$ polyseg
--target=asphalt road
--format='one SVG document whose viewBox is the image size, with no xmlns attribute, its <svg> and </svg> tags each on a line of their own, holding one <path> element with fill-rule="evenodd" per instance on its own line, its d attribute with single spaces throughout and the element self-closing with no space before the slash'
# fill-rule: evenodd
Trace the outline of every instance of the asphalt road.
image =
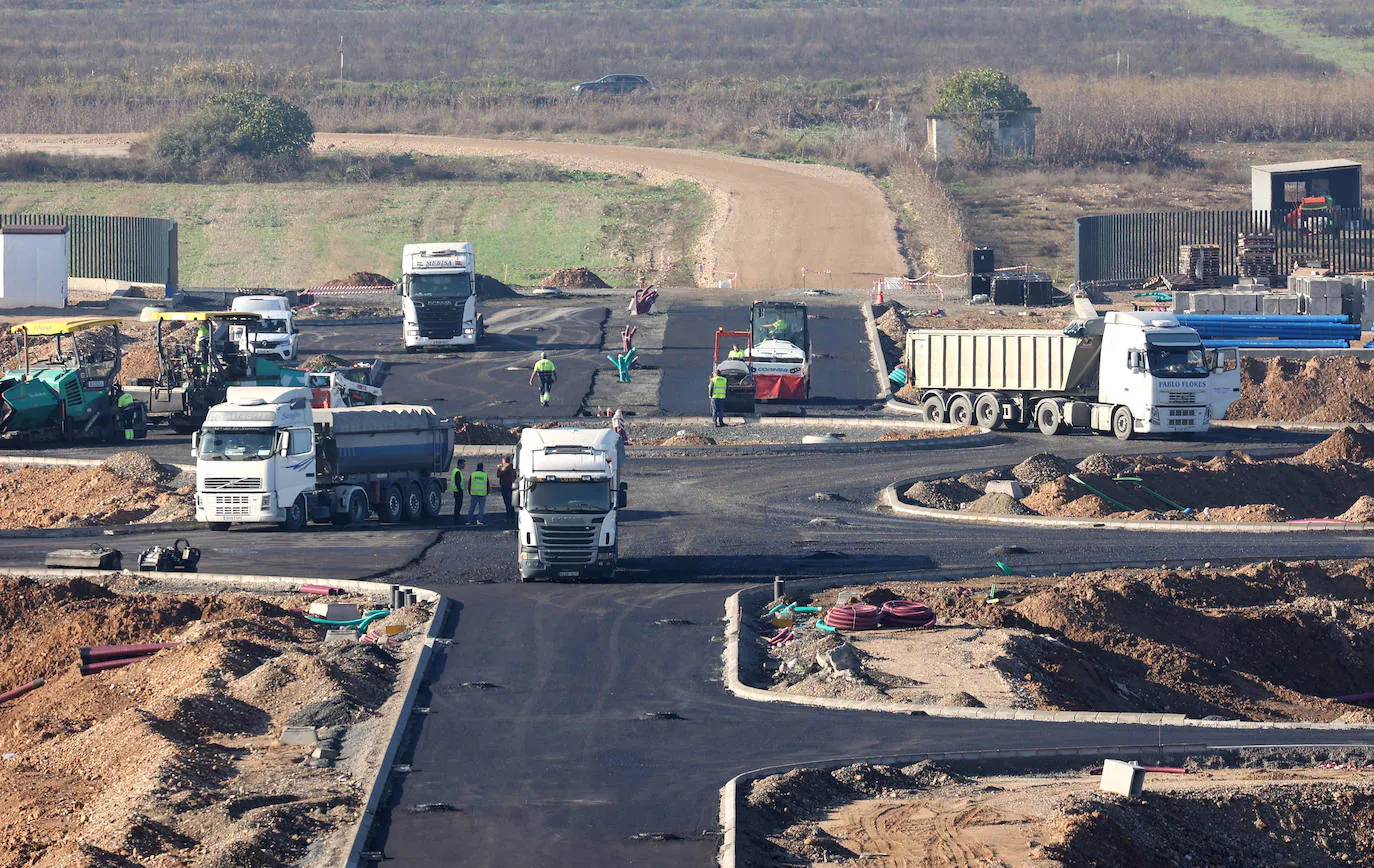
<svg viewBox="0 0 1374 868">
<path fill-rule="evenodd" d="M 784 402 L 757 405 L 760 413 L 795 413 L 801 410 L 809 414 L 852 412 L 874 406 L 877 388 L 862 315 L 858 305 L 823 305 L 808 303 L 808 317 L 813 356 L 812 398 L 804 403 Z M 710 412 L 704 388 L 711 371 L 716 329 L 748 330 L 748 306 L 685 304 L 677 301 L 671 306 L 662 350 L 657 362 L 665 372 L 660 392 L 660 405 L 668 415 L 704 415 Z M 730 349 L 728 344 L 722 346 L 722 354 Z"/>
<path fill-rule="evenodd" d="M 1119 441 L 1109 437 L 1006 434 L 977 449 L 934 439 L 867 452 L 788 449 L 774 454 L 723 458 L 702 454 L 650 457 L 632 449 L 628 465 L 630 507 L 623 513 L 622 574 L 617 582 L 597 585 L 521 585 L 515 581 L 514 540 L 499 523 L 496 495 L 489 503 L 493 523 L 481 528 L 314 528 L 299 534 L 249 528 L 189 534 L 204 551 L 202 570 L 345 578 L 378 575 L 440 590 L 460 605 L 444 630 L 452 641 L 431 670 L 407 754 L 413 770 L 395 790 L 374 842 L 395 865 L 708 865 L 714 859 L 717 789 L 730 776 L 761 766 L 921 750 L 1181 741 L 1235 743 L 1234 732 L 1018 722 L 968 722 L 749 703 L 725 694 L 720 671 L 722 601 L 734 589 L 773 577 L 917 578 L 937 568 L 987 576 L 995 559 L 1009 560 L 1020 574 L 1043 574 L 1102 564 L 1151 566 L 1264 558 L 1374 556 L 1374 537 L 1346 533 L 1176 534 L 1110 530 L 1024 530 L 907 519 L 873 507 L 876 490 L 898 478 L 949 475 L 1011 464 L 1046 448 L 1074 460 L 1093 452 L 1219 454 L 1235 449 L 1302 449 L 1321 436 L 1221 429 L 1193 442 Z M 445 413 L 529 416 L 539 409 L 523 385 L 538 346 L 550 347 L 572 379 L 586 377 L 599 357 L 601 308 L 548 308 L 491 310 L 492 346 L 474 355 L 410 357 L 395 352 L 394 326 L 344 325 L 318 330 L 308 349 L 362 358 L 382 349 L 398 362 L 386 391 L 396 400 L 446 399 Z M 814 395 L 861 404 L 872 388 L 858 311 L 817 307 L 816 348 L 834 358 L 818 361 Z M 661 363 L 684 371 L 682 393 L 665 388 L 665 409 L 699 414 L 704 345 L 729 309 L 674 306 Z M 52 548 L 84 545 L 88 540 L 0 540 L 0 566 L 37 566 Z M 159 436 L 139 446 L 162 460 L 187 461 L 187 439 Z M 1330 733 L 1241 733 L 1246 741 L 1342 740 Z M 132 556 L 165 533 L 98 538 Z M 1026 554 L 993 557 L 989 548 L 1022 545 Z M 105 450 L 65 449 L 44 454 L 98 456 Z M 571 389 L 555 409 L 571 413 Z M 842 497 L 815 503 L 817 491 Z M 665 711 L 676 719 L 642 719 Z M 455 810 L 421 809 L 442 802 Z"/>
</svg>

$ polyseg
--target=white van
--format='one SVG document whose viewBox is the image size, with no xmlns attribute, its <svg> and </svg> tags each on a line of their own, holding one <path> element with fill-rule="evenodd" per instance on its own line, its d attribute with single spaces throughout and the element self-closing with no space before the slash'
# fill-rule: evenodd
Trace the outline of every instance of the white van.
<svg viewBox="0 0 1374 868">
<path fill-rule="evenodd" d="M 258 313 L 261 317 L 260 323 L 254 326 L 251 334 L 242 326 L 231 326 L 231 339 L 235 341 L 244 354 L 275 358 L 285 361 L 295 361 L 297 357 L 298 336 L 293 313 L 285 297 L 279 296 L 241 296 L 234 299 L 230 311 Z"/>
</svg>

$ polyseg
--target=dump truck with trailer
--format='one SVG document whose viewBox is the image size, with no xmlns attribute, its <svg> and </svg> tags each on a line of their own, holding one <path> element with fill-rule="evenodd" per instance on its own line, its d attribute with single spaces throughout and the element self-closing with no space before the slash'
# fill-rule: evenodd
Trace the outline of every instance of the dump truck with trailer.
<svg viewBox="0 0 1374 868">
<path fill-rule="evenodd" d="M 232 523 L 278 524 L 289 530 L 299 530 L 311 521 L 344 525 L 363 521 L 373 513 L 384 523 L 433 521 L 439 517 L 454 445 L 454 428 L 426 406 L 384 405 L 334 409 L 312 408 L 310 388 L 230 387 L 225 402 L 209 409 L 203 428 L 192 439 L 196 460 L 196 518 L 216 530 L 227 530 Z"/>
<path fill-rule="evenodd" d="M 1239 395 L 1240 375 L 1236 349 L 1205 350 L 1196 331 L 1179 324 L 1172 314 L 1109 312 L 1104 316 L 1076 321 L 1062 332 L 1046 330 L 953 330 L 923 329 L 908 331 L 905 358 L 908 386 L 915 389 L 927 420 L 1018 430 L 1033 424 L 1047 436 L 1075 429 L 1109 432 L 1124 440 L 1138 434 L 1192 435 L 1206 430 Z"/>
<path fill-rule="evenodd" d="M 622 479 L 624 464 L 624 443 L 614 429 L 523 429 L 515 455 L 517 523 L 517 555 L 521 582 L 536 579 L 613 579 L 618 565 L 617 511 L 627 505 L 627 485 Z"/>
</svg>

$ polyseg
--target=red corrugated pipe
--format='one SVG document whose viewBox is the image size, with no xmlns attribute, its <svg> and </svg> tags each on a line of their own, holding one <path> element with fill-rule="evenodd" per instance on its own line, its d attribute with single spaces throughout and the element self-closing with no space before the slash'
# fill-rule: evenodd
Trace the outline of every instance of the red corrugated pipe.
<svg viewBox="0 0 1374 868">
<path fill-rule="evenodd" d="M 45 678 L 38 678 L 27 684 L 12 689 L 0 694 L 0 704 L 17 698 L 45 684 Z"/>
<path fill-rule="evenodd" d="M 89 663 L 83 663 L 80 667 L 80 675 L 86 676 L 98 673 L 106 670 L 118 668 L 147 659 L 148 655 L 119 659 L 112 659 Z"/>
<path fill-rule="evenodd" d="M 334 595 L 343 594 L 343 589 L 331 586 L 315 584 L 303 584 L 298 588 L 298 592 L 306 594 L 325 595 Z"/>
<path fill-rule="evenodd" d="M 878 628 L 881 611 L 878 606 L 866 604 L 835 605 L 825 613 L 823 620 L 826 625 L 837 629 L 858 630 L 870 630 Z"/>
<path fill-rule="evenodd" d="M 121 645 L 84 646 L 79 649 L 80 657 L 83 664 L 148 656 L 166 648 L 175 647 L 181 643 L 173 642 L 164 642 L 160 643 L 152 643 Z"/>
<path fill-rule="evenodd" d="M 927 604 L 908 600 L 891 600 L 883 604 L 879 618 L 881 625 L 887 627 L 914 627 L 923 628 L 935 626 L 937 619 L 935 613 Z"/>
</svg>

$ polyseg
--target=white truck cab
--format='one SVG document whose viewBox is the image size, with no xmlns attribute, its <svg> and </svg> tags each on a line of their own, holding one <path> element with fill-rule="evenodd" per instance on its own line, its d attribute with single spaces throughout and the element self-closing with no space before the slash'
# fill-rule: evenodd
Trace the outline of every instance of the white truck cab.
<svg viewBox="0 0 1374 868">
<path fill-rule="evenodd" d="M 477 288 L 473 244 L 466 242 L 433 242 L 404 245 L 401 282 L 395 289 L 402 299 L 404 345 L 407 352 L 431 349 L 475 347 L 481 335 L 482 328 L 477 309 Z"/>
<path fill-rule="evenodd" d="M 295 387 L 228 387 L 225 402 L 210 408 L 201 430 L 192 438 L 196 459 L 196 519 L 220 530 L 235 522 L 270 523 L 287 521 L 286 512 L 303 492 L 314 490 L 316 483 L 316 462 L 310 389 Z"/>
<path fill-rule="evenodd" d="M 231 304 L 231 311 L 258 313 L 262 319 L 251 330 L 242 326 L 231 326 L 231 339 L 236 342 L 244 354 L 276 358 L 286 361 L 293 361 L 297 359 L 299 337 L 293 313 L 286 298 L 279 296 L 262 295 L 258 296 L 242 296 L 235 298 Z"/>
<path fill-rule="evenodd" d="M 623 441 L 613 429 L 523 429 L 516 454 L 517 487 L 515 497 L 518 510 L 517 551 L 521 582 L 538 578 L 561 579 L 614 578 L 618 559 L 617 511 L 627 505 L 627 485 L 622 480 L 624 457 Z"/>
</svg>

